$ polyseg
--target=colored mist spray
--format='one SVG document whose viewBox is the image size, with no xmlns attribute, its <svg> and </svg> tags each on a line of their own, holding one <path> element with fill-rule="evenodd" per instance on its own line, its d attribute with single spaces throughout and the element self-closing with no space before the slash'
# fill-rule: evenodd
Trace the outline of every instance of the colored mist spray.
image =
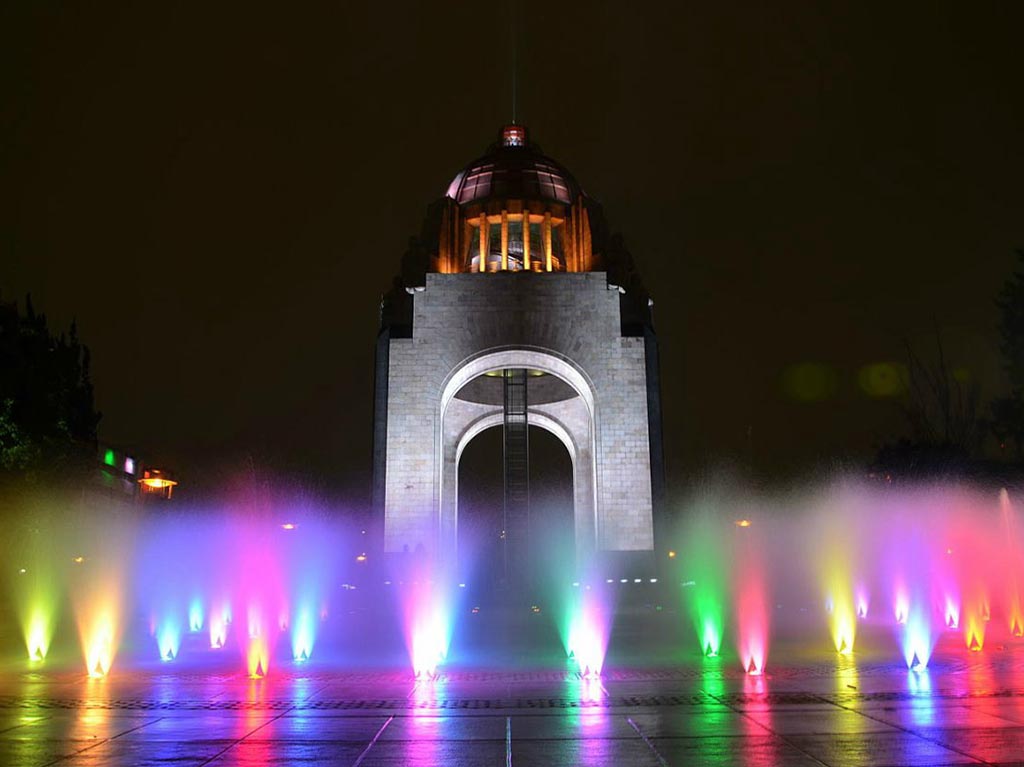
<svg viewBox="0 0 1024 767">
<path fill-rule="evenodd" d="M 729 582 L 727 571 L 729 535 L 733 533 L 732 522 L 724 522 L 712 509 L 702 508 L 696 511 L 686 528 L 684 538 L 686 544 L 681 553 L 681 560 L 678 566 L 683 578 L 683 598 L 691 618 L 701 653 L 706 657 L 717 657 L 722 649 L 728 600 Z"/>
</svg>

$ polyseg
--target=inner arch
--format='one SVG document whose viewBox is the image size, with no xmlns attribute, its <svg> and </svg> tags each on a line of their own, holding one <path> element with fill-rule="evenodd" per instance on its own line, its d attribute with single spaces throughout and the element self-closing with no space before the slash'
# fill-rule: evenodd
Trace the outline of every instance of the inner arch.
<svg viewBox="0 0 1024 767">
<path fill-rule="evenodd" d="M 548 384 L 545 395 L 536 404 L 526 397 L 528 423 L 548 430 L 561 440 L 571 459 L 573 470 L 573 501 L 575 557 L 570 558 L 579 563 L 586 561 L 596 548 L 598 521 L 595 460 L 597 427 L 594 388 L 588 376 L 565 355 L 534 347 L 510 347 L 471 356 L 451 370 L 442 387 L 438 417 L 440 428 L 436 430 L 438 463 L 437 506 L 439 516 L 437 520 L 442 554 L 453 563 L 459 561 L 458 467 L 464 447 L 482 431 L 503 423 L 505 409 L 478 379 L 505 370 L 525 370 L 538 375 Z M 513 548 L 530 544 L 518 521 L 512 528 L 509 543 Z M 508 561 L 515 566 L 523 561 L 523 555 L 516 555 Z M 518 506 L 513 519 L 522 520 L 522 506 Z"/>
<path fill-rule="evenodd" d="M 586 404 L 592 419 L 595 418 L 595 401 L 592 384 L 582 371 L 564 356 L 543 349 L 527 347 L 523 348 L 513 348 L 487 353 L 468 359 L 455 368 L 446 379 L 441 398 L 441 412 L 443 416 L 451 400 L 464 386 L 477 377 L 496 371 L 511 368 L 524 368 L 537 370 L 556 376 L 573 388 Z"/>
<path fill-rule="evenodd" d="M 459 581 L 466 583 L 471 592 L 488 591 L 498 586 L 504 571 L 503 544 L 501 539 L 503 490 L 501 422 L 481 426 L 460 445 L 457 470 L 458 557 Z M 574 558 L 574 474 L 571 445 L 551 427 L 534 424 L 530 426 L 531 455 L 530 474 L 531 571 L 544 581 L 557 577 L 553 571 L 558 567 L 572 567 Z"/>
</svg>

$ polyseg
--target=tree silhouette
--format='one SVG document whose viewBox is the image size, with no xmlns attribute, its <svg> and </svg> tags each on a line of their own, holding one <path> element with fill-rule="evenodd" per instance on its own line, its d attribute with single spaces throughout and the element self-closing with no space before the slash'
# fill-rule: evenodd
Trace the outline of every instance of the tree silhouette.
<svg viewBox="0 0 1024 767">
<path fill-rule="evenodd" d="M 1010 384 L 1010 391 L 1007 396 L 994 400 L 992 404 L 993 432 L 1002 446 L 1012 442 L 1018 459 L 1024 456 L 1024 248 L 1018 251 L 1018 269 L 1004 285 L 996 302 L 1000 312 L 999 332 L 1003 366 Z"/>
<path fill-rule="evenodd" d="M 95 458 L 96 428 L 100 418 L 94 407 L 93 388 L 90 379 L 90 357 L 88 348 L 79 342 L 76 324 L 72 322 L 69 331 L 55 336 L 49 331 L 45 315 L 36 314 L 30 296 L 25 300 L 25 314 L 21 315 L 16 304 L 0 302 L 0 479 L 7 481 L 18 479 L 34 481 L 44 476 L 86 465 Z"/>
<path fill-rule="evenodd" d="M 910 344 L 906 343 L 907 362 L 902 382 L 904 397 L 899 406 L 909 428 L 909 435 L 903 439 L 881 445 L 876 455 L 873 467 L 877 473 L 898 475 L 906 478 L 919 477 L 934 477 L 975 472 L 980 469 L 979 455 L 988 426 L 980 411 L 980 394 L 977 384 L 950 367 L 940 333 L 936 328 L 934 358 L 923 358 Z"/>
</svg>

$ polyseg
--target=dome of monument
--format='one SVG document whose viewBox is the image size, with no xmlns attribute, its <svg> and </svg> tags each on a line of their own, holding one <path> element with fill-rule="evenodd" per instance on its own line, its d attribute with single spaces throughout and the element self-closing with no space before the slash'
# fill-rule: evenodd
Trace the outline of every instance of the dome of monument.
<svg viewBox="0 0 1024 767">
<path fill-rule="evenodd" d="M 452 180 L 446 195 L 460 206 L 491 200 L 532 200 L 553 202 L 568 205 L 573 204 L 582 191 L 578 183 L 564 167 L 542 153 L 539 147 L 529 141 L 525 127 L 518 125 L 510 125 L 503 128 L 499 141 L 492 145 L 484 156 L 470 163 Z"/>
</svg>

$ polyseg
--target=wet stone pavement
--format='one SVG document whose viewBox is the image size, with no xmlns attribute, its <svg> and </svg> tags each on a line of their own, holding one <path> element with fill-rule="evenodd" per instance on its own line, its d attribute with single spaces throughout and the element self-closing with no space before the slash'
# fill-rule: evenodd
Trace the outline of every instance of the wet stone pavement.
<svg viewBox="0 0 1024 767">
<path fill-rule="evenodd" d="M 856 765 L 1024 764 L 1024 646 L 997 652 L 952 652 L 936 656 L 927 672 L 917 673 L 883 659 L 779 657 L 762 677 L 746 677 L 735 664 L 716 659 L 674 667 L 607 669 L 599 680 L 586 680 L 564 669 L 527 669 L 505 672 L 464 669 L 442 671 L 435 680 L 415 682 L 405 670 L 360 671 L 278 666 L 266 680 L 251 680 L 239 674 L 116 669 L 107 679 L 92 680 L 77 672 L 29 671 L 9 666 L 0 672 L 0 766 L 179 765 Z"/>
</svg>

